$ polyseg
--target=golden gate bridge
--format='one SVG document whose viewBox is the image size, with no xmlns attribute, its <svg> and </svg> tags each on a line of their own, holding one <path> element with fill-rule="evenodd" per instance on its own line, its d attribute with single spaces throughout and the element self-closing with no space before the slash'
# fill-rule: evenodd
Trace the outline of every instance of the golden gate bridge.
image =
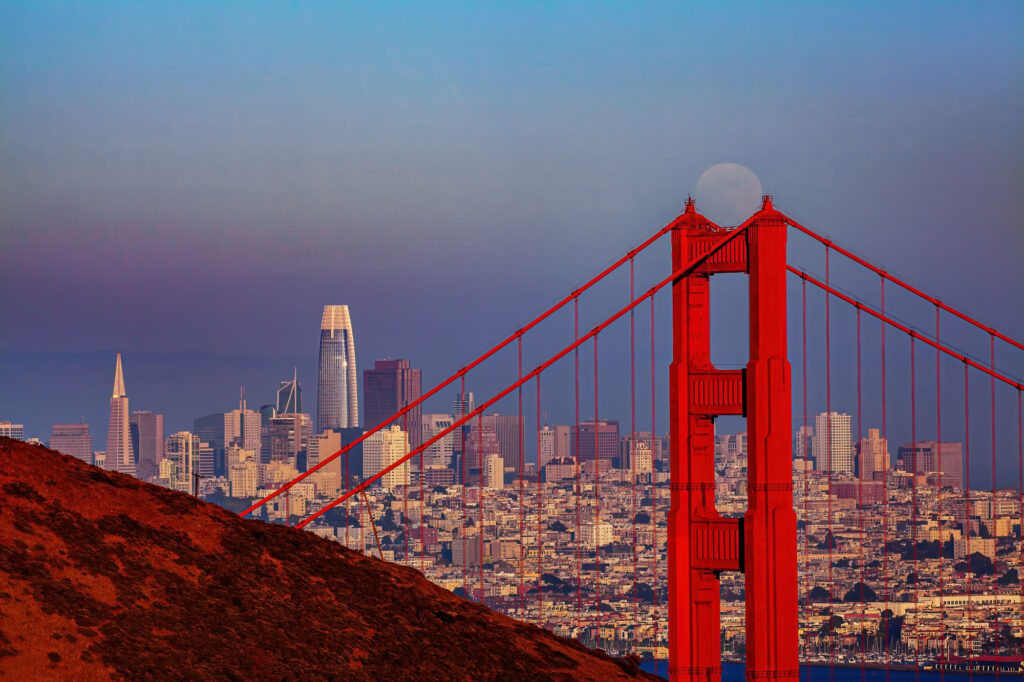
<svg viewBox="0 0 1024 682">
<path fill-rule="evenodd" d="M 771 196 L 764 196 L 761 209 L 736 228 L 721 227 L 699 213 L 691 199 L 682 214 L 578 288 L 396 414 L 243 511 L 243 517 L 257 511 L 321 469 L 344 457 L 344 492 L 296 523 L 303 529 L 337 506 L 358 504 L 368 487 L 402 466 L 419 467 L 419 489 L 406 483 L 402 496 L 419 499 L 417 526 L 405 511 L 404 559 L 410 559 L 409 539 L 417 530 L 423 554 L 429 525 L 423 453 L 445 437 L 461 437 L 459 527 L 478 525 L 479 566 L 462 565 L 465 594 L 484 599 L 484 532 L 483 442 L 467 442 L 467 428 L 503 400 L 513 400 L 518 410 L 517 495 L 519 509 L 518 596 L 525 614 L 527 599 L 536 599 L 537 623 L 544 625 L 545 595 L 544 487 L 538 470 L 534 490 L 527 485 L 525 472 L 524 393 L 534 404 L 539 430 L 543 403 L 542 378 L 560 361 L 572 363 L 575 405 L 574 471 L 576 574 L 573 579 L 577 619 L 602 626 L 601 545 L 582 549 L 578 534 L 585 523 L 599 524 L 603 513 L 601 459 L 596 423 L 600 413 L 598 340 L 614 323 L 629 321 L 630 435 L 637 438 L 637 400 L 650 399 L 649 437 L 654 440 L 657 363 L 655 359 L 655 297 L 667 289 L 671 299 L 671 362 L 669 366 L 669 505 L 666 536 L 667 566 L 659 565 L 657 470 L 637 471 L 637 460 L 631 456 L 633 609 L 637 608 L 637 584 L 641 568 L 657 575 L 667 569 L 669 672 L 672 680 L 713 681 L 721 678 L 720 575 L 740 571 L 745 584 L 746 678 L 796 680 L 816 634 L 801 624 L 811 606 L 808 534 L 810 470 L 805 456 L 801 490 L 794 487 L 792 354 L 800 357 L 803 427 L 808 427 L 808 321 L 823 325 L 825 413 L 833 414 L 833 306 L 847 306 L 855 315 L 857 439 L 861 441 L 863 403 L 880 401 L 883 437 L 887 430 L 887 388 L 894 379 L 885 358 L 898 337 L 909 345 L 909 385 L 911 456 L 916 459 L 923 353 L 934 353 L 934 424 L 940 444 L 944 420 L 942 392 L 963 394 L 963 490 L 946 486 L 940 448 L 931 483 L 916 460 L 910 461 L 910 510 L 889 505 L 888 461 L 881 471 L 882 518 L 868 518 L 862 493 L 867 484 L 859 474 L 855 479 L 860 537 L 868 524 L 910 530 L 912 559 L 916 563 L 922 522 L 918 493 L 933 485 L 940 515 L 951 514 L 967 547 L 967 575 L 970 571 L 970 542 L 980 543 L 970 486 L 971 458 L 988 466 L 992 483 L 991 516 L 996 516 L 997 424 L 1014 431 L 1016 443 L 1015 518 L 1009 520 L 1024 548 L 1024 437 L 1022 409 L 1023 383 L 996 365 L 997 346 L 1019 354 L 1024 344 L 876 266 L 775 209 Z M 391 464 L 353 485 L 347 461 L 351 450 L 387 425 L 405 419 L 425 402 L 456 385 L 465 396 L 466 375 L 506 350 L 516 352 L 516 379 Z M 711 276 L 730 273 L 748 276 L 749 359 L 741 369 L 719 369 L 711 361 Z M 747 511 L 740 517 L 723 516 L 716 508 L 715 419 L 726 414 L 747 419 Z M 586 332 L 580 330 L 580 298 L 614 273 L 629 268 L 629 301 Z M 523 367 L 524 338 L 559 311 L 572 311 L 573 340 L 528 372 Z M 579 451 L 581 406 L 581 350 L 592 349 L 594 441 L 591 485 L 584 485 Z M 671 246 L 671 269 L 647 290 L 636 293 L 636 259 L 668 235 Z M 833 260 L 842 258 L 878 280 L 877 305 L 840 289 L 832 279 Z M 886 306 L 886 294 L 895 288 L 934 309 L 934 329 L 926 331 L 897 319 Z M 823 454 L 827 509 L 828 623 L 833 610 L 834 486 L 841 484 L 829 451 Z M 989 357 L 984 360 L 953 348 L 943 337 L 943 321 L 952 317 L 988 338 Z M 787 260 L 787 242 L 792 230 L 824 248 L 824 275 L 817 276 Z M 650 397 L 637 396 L 638 312 L 650 317 Z M 890 576 L 902 560 L 890 555 L 888 540 L 882 544 L 881 567 L 870 567 L 860 542 L 861 616 L 867 613 L 863 586 L 868 574 Z M 945 605 L 942 569 L 938 576 L 939 612 L 949 618 L 972 619 L 971 578 L 967 576 L 967 602 L 951 598 Z M 648 567 L 642 567 L 637 547 L 639 513 L 648 497 L 654 551 Z M 865 347 L 879 343 L 880 396 L 864 395 Z M 971 431 L 980 411 L 989 413 L 991 453 L 971 453 Z M 940 661 L 954 661 L 946 634 L 915 632 L 914 660 L 937 639 Z M 800 340 L 788 339 L 789 281 L 800 286 Z M 1024 556 L 1015 557 L 1020 616 L 1015 627 L 1024 635 Z M 808 286 L 824 294 L 824 321 L 808 314 Z M 988 384 L 988 401 L 971 403 L 972 382 Z M 472 490 L 472 454 L 477 454 L 477 490 Z M 870 320 L 880 334 L 871 340 L 862 331 Z M 802 524 L 804 566 L 798 566 L 798 540 Z M 867 637 L 863 637 L 859 662 L 867 666 Z M 912 601 L 918 605 L 920 579 L 914 579 Z M 886 629 L 893 619 L 890 611 L 880 622 Z M 887 634 L 883 659 L 891 664 Z M 591 517 L 585 522 L 580 513 L 585 505 Z M 831 637 L 833 665 L 838 657 Z M 831 449 L 831 433 L 822 441 Z"/>
</svg>

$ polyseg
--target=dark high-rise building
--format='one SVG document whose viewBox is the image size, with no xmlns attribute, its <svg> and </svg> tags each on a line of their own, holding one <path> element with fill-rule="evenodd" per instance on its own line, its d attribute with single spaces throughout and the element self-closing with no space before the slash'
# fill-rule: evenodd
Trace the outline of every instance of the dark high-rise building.
<svg viewBox="0 0 1024 682">
<path fill-rule="evenodd" d="M 620 442 L 618 420 L 598 420 L 595 425 L 594 421 L 583 422 L 579 423 L 579 436 L 577 444 L 576 433 L 571 434 L 571 456 L 578 454 L 580 463 L 595 461 L 595 430 L 597 451 L 603 465 L 611 466 L 619 460 Z"/>
<path fill-rule="evenodd" d="M 225 434 L 224 430 L 225 420 L 225 413 L 221 412 L 199 417 L 193 419 L 193 433 L 199 437 L 201 441 L 207 443 L 215 450 L 225 448 Z"/>
<path fill-rule="evenodd" d="M 292 380 L 281 382 L 276 392 L 276 411 L 278 415 L 291 414 L 297 414 L 302 412 L 302 392 L 301 385 L 297 379 L 297 369 L 296 369 Z"/>
<path fill-rule="evenodd" d="M 317 433 L 330 429 L 355 427 L 359 425 L 357 375 L 353 330 L 347 305 L 329 305 L 324 307 L 321 326 L 317 396 Z"/>
<path fill-rule="evenodd" d="M 463 483 L 463 443 L 466 443 L 465 451 L 470 452 L 469 439 L 470 426 L 468 423 L 452 431 L 452 468 L 455 472 L 454 481 Z M 453 404 L 453 423 L 457 422 L 465 416 L 475 410 L 474 393 L 458 391 Z"/>
<path fill-rule="evenodd" d="M 365 428 L 370 429 L 388 420 L 397 412 L 421 396 L 421 371 L 410 367 L 409 361 L 404 359 L 396 360 L 377 360 L 373 370 L 365 370 L 363 386 Z M 403 418 L 387 424 L 396 424 L 408 432 L 411 447 L 417 447 L 422 441 L 421 409 L 418 405 Z"/>
<path fill-rule="evenodd" d="M 492 414 L 479 416 L 471 420 L 471 428 L 476 429 L 479 422 L 482 426 L 485 440 L 492 434 L 497 446 L 497 453 L 501 454 L 503 461 L 503 466 L 518 469 L 520 442 L 520 430 L 523 423 L 517 415 Z M 473 436 L 474 440 L 467 444 L 467 452 L 474 453 L 477 446 L 476 436 Z M 524 434 L 523 450 L 526 446 Z M 487 452 L 484 454 L 494 454 L 494 452 Z"/>
<path fill-rule="evenodd" d="M 163 458 L 164 444 L 164 416 L 147 411 L 136 411 L 131 413 L 130 424 L 130 430 L 137 474 L 140 479 L 148 480 L 158 475 L 159 460 Z"/>
<path fill-rule="evenodd" d="M 92 463 L 93 459 L 92 439 L 88 423 L 74 423 L 72 424 L 54 424 L 52 427 L 49 447 L 60 452 L 77 458 L 87 463 Z"/>
</svg>

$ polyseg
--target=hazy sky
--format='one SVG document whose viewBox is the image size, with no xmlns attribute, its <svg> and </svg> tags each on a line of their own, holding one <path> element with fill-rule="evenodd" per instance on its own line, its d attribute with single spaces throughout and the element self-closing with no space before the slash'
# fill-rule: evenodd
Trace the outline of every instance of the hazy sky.
<svg viewBox="0 0 1024 682">
<path fill-rule="evenodd" d="M 239 3 L 107 2 L 0 2 L 0 420 L 23 421 L 32 435 L 48 436 L 49 423 L 87 417 L 102 448 L 115 350 L 123 352 L 132 408 L 167 412 L 169 431 L 190 426 L 192 416 L 229 408 L 241 383 L 258 403 L 297 365 L 313 411 L 320 306 L 344 303 L 352 307 L 360 366 L 384 356 L 410 357 L 431 386 L 672 218 L 705 169 L 721 161 L 748 165 L 784 211 L 1018 338 L 1024 337 L 1021 263 L 1024 247 L 1024 9 L 1020 2 L 736 3 Z M 610 413 L 623 395 L 614 387 Z"/>
</svg>

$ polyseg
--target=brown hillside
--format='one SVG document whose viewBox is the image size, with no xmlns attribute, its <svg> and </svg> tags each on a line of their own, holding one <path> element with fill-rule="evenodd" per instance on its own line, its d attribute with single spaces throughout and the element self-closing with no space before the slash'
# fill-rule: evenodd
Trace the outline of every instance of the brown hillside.
<svg viewBox="0 0 1024 682">
<path fill-rule="evenodd" d="M 303 531 L 242 519 L 216 506 L 118 474 L 109 473 L 47 449 L 0 437 L 0 679 L 109 679 L 570 680 L 654 679 L 604 655 L 530 625 L 520 623 L 462 599 L 433 584 L 413 570 L 369 558 Z"/>
</svg>

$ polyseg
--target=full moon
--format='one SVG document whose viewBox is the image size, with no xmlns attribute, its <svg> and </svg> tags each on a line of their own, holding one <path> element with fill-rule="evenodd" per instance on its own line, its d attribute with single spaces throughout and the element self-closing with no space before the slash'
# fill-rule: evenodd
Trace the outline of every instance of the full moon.
<svg viewBox="0 0 1024 682">
<path fill-rule="evenodd" d="M 712 166 L 703 172 L 696 185 L 695 198 L 697 210 L 722 226 L 730 226 L 739 224 L 760 208 L 762 189 L 759 179 L 748 167 L 734 163 L 720 163 Z"/>
</svg>

